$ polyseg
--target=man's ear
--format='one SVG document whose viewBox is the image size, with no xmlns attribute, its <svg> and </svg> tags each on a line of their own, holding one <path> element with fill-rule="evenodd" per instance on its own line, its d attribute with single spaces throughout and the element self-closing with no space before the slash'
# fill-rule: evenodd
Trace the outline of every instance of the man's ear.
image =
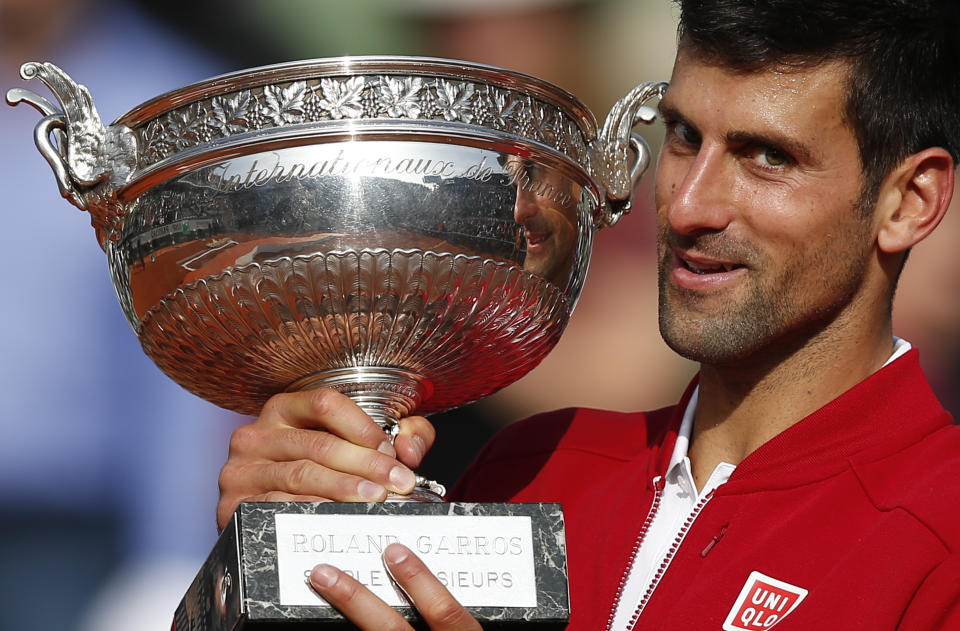
<svg viewBox="0 0 960 631">
<path fill-rule="evenodd" d="M 936 228 L 949 207 L 954 187 L 954 163 L 949 153 L 942 148 L 933 147 L 911 155 L 890 173 L 882 185 L 877 203 L 878 243 L 880 250 L 889 254 L 906 251 L 922 240 Z"/>
</svg>

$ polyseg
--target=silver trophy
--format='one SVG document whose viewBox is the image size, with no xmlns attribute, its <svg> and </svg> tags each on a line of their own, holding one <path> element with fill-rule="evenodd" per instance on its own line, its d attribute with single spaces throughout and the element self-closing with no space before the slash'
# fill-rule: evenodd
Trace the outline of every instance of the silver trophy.
<svg viewBox="0 0 960 631">
<path fill-rule="evenodd" d="M 63 197 L 90 214 L 122 307 L 145 352 L 179 385 L 219 406 L 255 415 L 270 396 L 286 391 L 330 386 L 348 395 L 392 436 L 400 417 L 441 411 L 474 401 L 514 382 L 536 366 L 558 341 L 583 286 L 595 230 L 614 224 L 630 209 L 634 188 L 649 162 L 648 148 L 632 128 L 655 117 L 646 102 L 661 95 L 666 84 L 642 83 L 614 106 L 601 129 L 590 111 L 568 92 L 532 76 L 468 62 L 406 57 L 359 57 L 294 62 L 231 73 L 170 92 L 136 107 L 108 127 L 101 122 L 88 90 L 50 63 L 24 63 L 20 76 L 40 79 L 55 95 L 58 105 L 26 89 L 9 90 L 8 103 L 28 102 L 44 115 L 34 131 L 37 146 L 52 168 Z M 421 478 L 413 497 L 427 505 L 444 495 L 443 485 Z M 233 582 L 214 570 L 221 602 Z"/>
</svg>

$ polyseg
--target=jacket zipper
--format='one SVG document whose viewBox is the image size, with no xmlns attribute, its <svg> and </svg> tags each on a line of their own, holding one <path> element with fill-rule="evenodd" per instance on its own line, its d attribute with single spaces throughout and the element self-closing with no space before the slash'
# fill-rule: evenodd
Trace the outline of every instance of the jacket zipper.
<svg viewBox="0 0 960 631">
<path fill-rule="evenodd" d="M 670 547 L 629 621 L 627 628 L 633 631 L 642 613 L 684 539 L 698 516 L 713 495 L 712 491 L 699 501 L 687 517 Z M 654 481 L 655 494 L 653 503 L 632 550 L 625 570 L 620 581 L 606 627 L 606 631 L 611 631 L 614 618 L 636 556 L 659 506 L 663 488 L 660 484 L 659 475 Z"/>
<path fill-rule="evenodd" d="M 660 475 L 653 479 L 654 493 L 653 501 L 629 555 L 625 569 L 621 577 L 612 605 L 606 626 L 604 631 L 611 631 L 617 610 L 631 570 L 646 534 L 659 508 L 665 483 Z"/>
<path fill-rule="evenodd" d="M 664 559 L 660 565 L 651 583 L 646 590 L 628 624 L 628 629 L 634 630 L 639 618 L 652 595 L 669 566 L 684 538 L 699 514 L 713 495 L 712 491 L 700 500 L 685 520 Z"/>
</svg>

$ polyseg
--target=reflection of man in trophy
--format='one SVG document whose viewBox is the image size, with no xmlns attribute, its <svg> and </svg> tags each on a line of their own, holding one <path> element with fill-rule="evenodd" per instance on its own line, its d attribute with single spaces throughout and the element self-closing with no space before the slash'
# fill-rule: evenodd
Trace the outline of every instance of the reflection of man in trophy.
<svg viewBox="0 0 960 631">
<path fill-rule="evenodd" d="M 908 251 L 936 228 L 950 203 L 960 145 L 957 9 L 940 1 L 782 0 L 776 3 L 682 1 L 679 49 L 669 90 L 660 105 L 668 128 L 657 177 L 661 334 L 676 351 L 701 363 L 700 375 L 677 406 L 651 413 L 627 414 L 573 409 L 514 424 L 493 441 L 451 495 L 473 501 L 559 501 L 564 503 L 571 588 L 571 629 L 765 629 L 790 619 L 782 629 L 943 629 L 960 627 L 959 431 L 932 394 L 908 342 L 893 337 L 889 305 Z M 257 421 L 237 432 L 221 480 L 220 524 L 242 499 L 378 500 L 414 486 L 410 471 L 433 442 L 433 429 L 424 418 L 403 419 L 395 447 L 385 442 L 379 428 L 349 400 L 328 390 L 275 396 Z M 384 561 L 433 630 L 479 628 L 408 549 L 388 546 Z M 362 628 L 407 628 L 397 614 L 348 576 L 325 564 L 310 575 L 314 588 Z"/>
<path fill-rule="evenodd" d="M 523 265 L 524 269 L 564 287 L 572 265 L 575 252 L 574 242 L 577 238 L 577 222 L 573 183 L 556 170 L 547 168 L 515 156 L 509 156 L 506 161 L 506 169 L 510 182 L 516 187 L 517 195 L 514 210 L 514 219 L 521 226 L 526 250 Z"/>
</svg>

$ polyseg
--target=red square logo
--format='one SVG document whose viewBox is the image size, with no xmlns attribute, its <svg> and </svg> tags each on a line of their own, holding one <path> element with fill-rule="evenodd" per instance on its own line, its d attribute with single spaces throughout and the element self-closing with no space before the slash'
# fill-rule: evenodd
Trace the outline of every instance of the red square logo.
<svg viewBox="0 0 960 631">
<path fill-rule="evenodd" d="M 723 625 L 724 631 L 763 631 L 773 627 L 795 609 L 806 596 L 809 590 L 803 589 L 754 571 L 749 576 Z"/>
</svg>

